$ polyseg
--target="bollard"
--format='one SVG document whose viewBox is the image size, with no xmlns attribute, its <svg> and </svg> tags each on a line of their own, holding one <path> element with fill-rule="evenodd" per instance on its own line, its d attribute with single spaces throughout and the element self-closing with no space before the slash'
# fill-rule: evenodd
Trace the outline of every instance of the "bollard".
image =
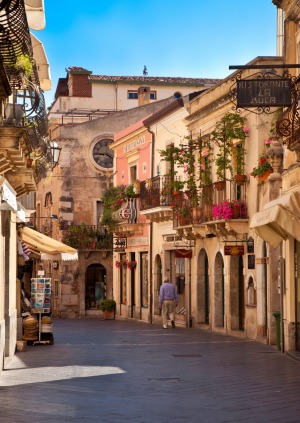
<svg viewBox="0 0 300 423">
<path fill-rule="evenodd" d="M 276 322 L 276 341 L 278 350 L 282 349 L 281 348 L 281 337 L 280 322 L 280 318 L 281 316 L 280 311 L 276 311 L 272 313 L 275 318 Z"/>
</svg>

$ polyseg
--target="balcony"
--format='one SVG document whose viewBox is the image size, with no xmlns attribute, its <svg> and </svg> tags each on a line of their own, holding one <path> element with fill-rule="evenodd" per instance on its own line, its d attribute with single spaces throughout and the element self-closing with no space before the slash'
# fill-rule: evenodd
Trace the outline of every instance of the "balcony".
<svg viewBox="0 0 300 423">
<path fill-rule="evenodd" d="M 166 188 L 170 182 L 170 178 L 166 176 L 156 176 L 140 183 L 140 214 L 146 217 L 150 220 L 154 222 L 159 222 L 172 220 L 172 216 L 173 216 L 171 204 L 172 202 L 172 194 L 171 190 Z"/>
<path fill-rule="evenodd" d="M 33 51 L 23 2 L 18 2 L 12 7 L 7 7 L 7 1 L 0 5 L 1 30 L 0 39 L 0 53 L 2 58 L 0 68 L 0 90 L 2 94 L 0 101 L 0 171 L 9 182 L 19 196 L 36 190 L 36 184 L 39 180 L 33 169 L 27 167 L 27 159 L 32 151 L 46 151 L 45 140 L 48 134 L 47 117 L 43 94 L 41 90 L 37 67 L 33 57 Z"/>
<path fill-rule="evenodd" d="M 107 232 L 106 228 L 100 226 L 90 225 L 81 224 L 81 225 L 68 226 L 66 230 L 64 230 L 64 243 L 78 250 L 86 250 L 93 251 L 97 250 L 104 251 L 112 251 L 112 236 Z"/>
<path fill-rule="evenodd" d="M 246 198 L 246 183 L 238 184 L 233 180 L 229 180 L 221 183 L 218 182 L 208 185 L 202 187 L 201 194 L 197 200 L 191 198 L 189 191 L 181 191 L 173 195 L 167 194 L 161 188 L 164 184 L 163 178 L 153 178 L 155 183 L 149 188 L 144 190 L 141 187 L 141 208 L 147 209 L 147 215 L 153 221 L 164 221 L 160 215 L 166 207 L 168 211 L 167 220 L 173 220 L 173 227 L 179 234 L 189 238 L 204 237 L 208 235 L 221 236 L 225 237 L 230 235 L 235 236 L 239 236 L 248 232 L 248 219 L 244 201 L 228 200 L 238 198 L 242 199 Z M 194 203 L 198 203 L 196 207 Z"/>
<path fill-rule="evenodd" d="M 113 213 L 112 218 L 117 222 L 117 226 L 114 229 L 114 235 L 120 237 L 124 237 L 136 235 L 141 235 L 143 232 L 143 227 L 146 223 L 145 220 L 141 221 L 142 220 L 137 218 L 138 214 L 137 203 L 137 198 L 128 198 L 126 202 L 124 202 L 118 210 Z"/>
</svg>

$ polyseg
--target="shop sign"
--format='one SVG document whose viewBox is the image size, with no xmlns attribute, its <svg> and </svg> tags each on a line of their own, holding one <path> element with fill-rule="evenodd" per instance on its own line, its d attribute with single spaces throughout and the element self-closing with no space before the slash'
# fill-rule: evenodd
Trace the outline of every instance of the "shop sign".
<svg viewBox="0 0 300 423">
<path fill-rule="evenodd" d="M 17 211 L 18 207 L 17 206 L 17 202 L 16 195 L 14 191 L 6 181 L 3 181 L 2 187 L 2 191 L 1 200 L 6 202 L 13 210 Z"/>
<path fill-rule="evenodd" d="M 148 237 L 132 237 L 127 239 L 127 246 L 144 246 L 148 245 Z"/>
<path fill-rule="evenodd" d="M 235 256 L 245 255 L 244 254 L 244 246 L 242 245 L 226 245 L 224 248 L 224 255 Z"/>
<path fill-rule="evenodd" d="M 127 246 L 127 238 L 123 237 L 114 237 L 113 240 L 113 251 L 116 252 L 125 252 L 125 250 Z"/>
<path fill-rule="evenodd" d="M 124 153 L 128 152 L 135 149 L 140 146 L 144 144 L 145 144 L 145 136 L 141 137 L 136 140 L 129 143 L 124 146 Z"/>
<path fill-rule="evenodd" d="M 176 249 L 175 253 L 175 257 L 178 258 L 192 258 L 192 250 L 188 249 Z"/>
<path fill-rule="evenodd" d="M 281 79 L 251 79 L 237 80 L 237 108 L 254 107 L 252 108 L 263 107 L 276 107 L 291 106 L 291 80 L 288 78 L 283 78 Z"/>
</svg>

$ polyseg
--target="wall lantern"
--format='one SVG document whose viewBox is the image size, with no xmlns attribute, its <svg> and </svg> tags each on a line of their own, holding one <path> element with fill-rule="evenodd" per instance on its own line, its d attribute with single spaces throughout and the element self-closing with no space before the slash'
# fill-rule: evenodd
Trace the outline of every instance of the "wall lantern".
<svg viewBox="0 0 300 423">
<path fill-rule="evenodd" d="M 58 165 L 59 161 L 60 155 L 62 148 L 60 148 L 55 140 L 51 140 L 53 141 L 49 141 L 49 147 L 51 155 L 52 166 L 53 168 Z"/>
<path fill-rule="evenodd" d="M 247 253 L 254 253 L 254 239 L 251 237 L 250 236 L 247 240 Z"/>
</svg>

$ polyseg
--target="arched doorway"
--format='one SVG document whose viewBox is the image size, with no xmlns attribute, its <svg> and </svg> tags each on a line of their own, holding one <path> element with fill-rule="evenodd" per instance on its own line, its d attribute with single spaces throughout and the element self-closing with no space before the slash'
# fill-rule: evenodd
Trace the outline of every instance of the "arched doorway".
<svg viewBox="0 0 300 423">
<path fill-rule="evenodd" d="M 209 324 L 210 309 L 209 308 L 209 281 L 208 262 L 208 258 L 205 250 L 203 249 L 199 252 L 198 260 L 198 264 L 197 287 L 197 300 L 198 318 L 198 322 L 201 323 Z"/>
<path fill-rule="evenodd" d="M 88 267 L 86 271 L 85 284 L 85 309 L 96 309 L 101 300 L 106 298 L 106 271 L 104 267 L 100 264 L 93 264 Z"/>
<path fill-rule="evenodd" d="M 224 297 L 225 297 L 224 286 L 224 263 L 223 258 L 220 252 L 218 252 L 215 259 L 215 267 L 214 271 L 215 275 L 215 300 L 214 321 L 215 327 L 224 327 L 225 302 Z"/>
</svg>

